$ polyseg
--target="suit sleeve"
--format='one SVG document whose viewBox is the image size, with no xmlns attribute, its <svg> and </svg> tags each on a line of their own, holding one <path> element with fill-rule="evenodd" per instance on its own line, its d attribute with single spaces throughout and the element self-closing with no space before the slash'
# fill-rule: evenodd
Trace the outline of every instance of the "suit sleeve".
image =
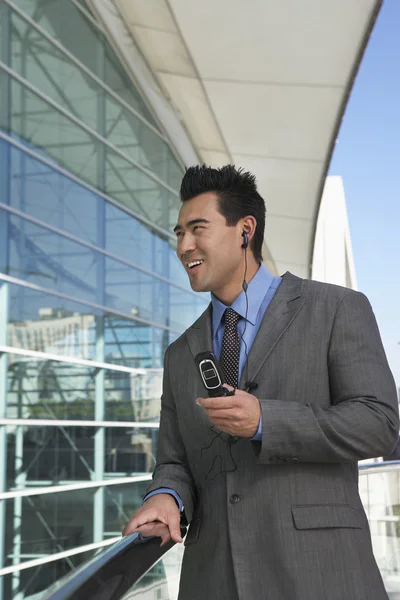
<svg viewBox="0 0 400 600">
<path fill-rule="evenodd" d="M 161 402 L 160 428 L 159 432 L 156 465 L 153 475 L 153 483 L 146 489 L 146 494 L 161 488 L 168 488 L 174 491 L 182 501 L 187 521 L 191 522 L 195 500 L 195 487 L 190 469 L 188 465 L 184 445 L 179 431 L 175 403 L 169 381 L 169 349 L 167 349 L 164 362 L 163 391 Z"/>
<path fill-rule="evenodd" d="M 390 454 L 397 441 L 399 424 L 397 390 L 384 351 L 376 321 L 370 303 L 362 293 L 350 292 L 341 299 L 333 323 L 327 359 L 330 386 L 331 406 L 322 408 L 312 397 L 306 404 L 289 400 L 260 399 L 263 426 L 262 441 L 258 456 L 258 463 L 295 462 L 351 462 Z"/>
</svg>

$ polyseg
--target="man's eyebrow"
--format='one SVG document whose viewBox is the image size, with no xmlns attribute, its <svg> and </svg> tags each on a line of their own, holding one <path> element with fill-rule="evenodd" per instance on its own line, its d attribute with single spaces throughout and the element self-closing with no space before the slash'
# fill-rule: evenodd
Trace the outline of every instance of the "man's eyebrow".
<svg viewBox="0 0 400 600">
<path fill-rule="evenodd" d="M 186 223 L 186 227 L 188 227 L 201 223 L 208 224 L 211 222 L 204 218 L 196 218 L 198 219 L 193 219 L 189 221 Z M 179 224 L 178 224 L 174 227 L 173 231 L 176 232 L 183 229 L 183 226 Z"/>
</svg>

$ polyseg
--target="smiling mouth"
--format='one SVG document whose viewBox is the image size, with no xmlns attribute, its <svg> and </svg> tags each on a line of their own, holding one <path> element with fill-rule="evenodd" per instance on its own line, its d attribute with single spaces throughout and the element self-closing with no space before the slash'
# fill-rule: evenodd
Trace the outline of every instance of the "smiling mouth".
<svg viewBox="0 0 400 600">
<path fill-rule="evenodd" d="M 204 262 L 204 261 L 205 260 L 202 259 L 198 260 L 188 261 L 186 264 L 187 269 L 189 273 L 195 272 Z"/>
</svg>

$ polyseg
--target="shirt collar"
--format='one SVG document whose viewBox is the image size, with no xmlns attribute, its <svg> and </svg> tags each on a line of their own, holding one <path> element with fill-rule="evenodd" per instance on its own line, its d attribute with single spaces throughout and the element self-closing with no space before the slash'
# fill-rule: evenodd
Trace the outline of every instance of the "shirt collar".
<svg viewBox="0 0 400 600">
<path fill-rule="evenodd" d="M 248 285 L 247 294 L 248 300 L 247 321 L 254 326 L 263 300 L 269 289 L 274 278 L 273 276 L 264 265 L 261 265 L 258 271 Z M 223 315 L 227 306 L 220 301 L 212 293 L 211 297 L 212 305 L 212 329 L 214 337 L 220 324 Z M 243 290 L 230 307 L 244 318 L 246 314 L 246 296 Z"/>
</svg>

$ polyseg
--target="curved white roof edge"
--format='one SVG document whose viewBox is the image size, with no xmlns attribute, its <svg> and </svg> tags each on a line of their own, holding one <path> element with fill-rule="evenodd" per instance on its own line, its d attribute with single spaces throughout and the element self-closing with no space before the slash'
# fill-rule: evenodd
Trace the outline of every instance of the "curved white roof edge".
<svg viewBox="0 0 400 600">
<path fill-rule="evenodd" d="M 289 270 L 303 277 L 311 277 L 313 250 L 318 211 L 330 159 L 353 82 L 383 0 L 279 0 L 194 0 L 91 0 L 90 4 L 99 17 L 110 39 L 144 93 L 186 166 L 201 161 L 216 167 L 230 162 L 254 172 L 257 177 L 260 192 L 268 204 L 265 240 L 265 262 L 274 273 L 282 273 Z"/>
<path fill-rule="evenodd" d="M 160 127 L 172 144 L 172 148 L 182 166 L 199 163 L 199 156 L 186 130 L 185 125 L 174 107 L 161 89 L 155 76 L 135 42 L 132 38 L 129 30 L 113 0 L 86 0 L 88 4 L 102 26 L 104 32 L 127 72 L 140 90 L 151 112 L 159 123 Z"/>
</svg>

